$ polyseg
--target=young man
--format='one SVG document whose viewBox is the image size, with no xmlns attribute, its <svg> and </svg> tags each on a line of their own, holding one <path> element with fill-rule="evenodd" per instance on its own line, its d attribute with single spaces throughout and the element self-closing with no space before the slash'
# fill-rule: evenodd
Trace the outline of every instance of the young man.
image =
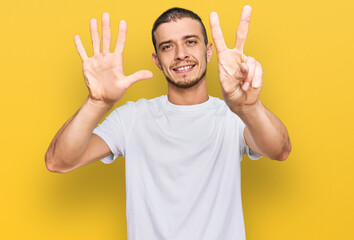
<svg viewBox="0 0 354 240">
<path fill-rule="evenodd" d="M 84 78 L 89 89 L 89 95 L 82 107 L 67 121 L 54 138 L 46 154 L 46 165 L 50 171 L 65 173 L 84 165 L 101 159 L 105 163 L 112 163 L 118 156 L 123 155 L 126 161 L 127 227 L 129 239 L 179 239 L 184 240 L 195 239 L 245 239 L 240 183 L 240 163 L 243 154 L 247 154 L 253 159 L 259 159 L 262 155 L 277 160 L 285 160 L 290 152 L 291 146 L 286 129 L 277 117 L 264 107 L 258 98 L 262 85 L 262 67 L 254 58 L 244 56 L 243 49 L 247 35 L 251 12 L 251 6 L 245 6 L 242 11 L 235 48 L 227 50 L 221 31 L 217 14 L 211 12 L 210 23 L 218 58 L 219 75 L 224 101 L 208 95 L 206 85 L 206 72 L 207 64 L 212 58 L 213 46 L 208 42 L 204 25 L 198 16 L 192 12 L 181 8 L 174 8 L 165 12 L 156 20 L 152 32 L 153 43 L 156 51 L 152 56 L 155 63 L 163 72 L 168 82 L 168 95 L 155 98 L 150 100 L 142 99 L 136 102 L 128 102 L 115 110 L 97 127 L 98 122 L 122 97 L 127 88 L 136 81 L 151 78 L 153 74 L 145 69 L 128 76 L 123 75 L 122 57 L 126 36 L 126 23 L 121 20 L 115 52 L 110 53 L 110 44 L 111 38 L 109 16 L 106 12 L 102 17 L 102 52 L 100 52 L 100 43 L 96 20 L 92 19 L 90 23 L 94 53 L 94 57 L 88 58 L 78 35 L 74 38 L 77 49 L 83 61 Z"/>
</svg>

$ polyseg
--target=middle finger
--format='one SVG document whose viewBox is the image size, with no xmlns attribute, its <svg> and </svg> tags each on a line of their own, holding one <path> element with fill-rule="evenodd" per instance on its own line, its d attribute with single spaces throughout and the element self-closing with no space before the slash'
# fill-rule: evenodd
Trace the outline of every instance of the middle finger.
<svg viewBox="0 0 354 240">
<path fill-rule="evenodd" d="M 110 51 L 111 41 L 111 32 L 110 21 L 110 17 L 108 13 L 106 12 L 102 14 L 102 52 L 107 53 L 111 52 Z"/>
</svg>

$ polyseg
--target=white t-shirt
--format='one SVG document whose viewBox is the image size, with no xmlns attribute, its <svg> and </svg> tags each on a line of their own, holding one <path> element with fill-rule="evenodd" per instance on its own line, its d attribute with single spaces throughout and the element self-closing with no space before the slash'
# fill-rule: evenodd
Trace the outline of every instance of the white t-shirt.
<svg viewBox="0 0 354 240">
<path fill-rule="evenodd" d="M 250 158 L 256 160 L 261 156 L 249 150 L 245 142 L 243 133 L 245 125 L 237 115 L 230 111 L 224 101 L 210 96 L 207 102 L 195 105 L 176 105 L 169 102 L 167 96 L 165 95 L 149 100 L 141 99 L 136 102 L 129 102 L 113 111 L 93 132 L 98 135 L 107 143 L 113 154 L 100 161 L 111 164 L 118 156 L 123 155 L 125 159 L 126 191 L 126 203 L 127 231 L 129 240 L 245 240 L 245 233 L 241 198 L 240 163 L 243 154 L 248 154 Z"/>
</svg>

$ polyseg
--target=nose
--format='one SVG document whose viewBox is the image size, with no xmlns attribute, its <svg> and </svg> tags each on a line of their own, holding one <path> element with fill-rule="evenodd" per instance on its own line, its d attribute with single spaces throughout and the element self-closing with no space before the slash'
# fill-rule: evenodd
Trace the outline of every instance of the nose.
<svg viewBox="0 0 354 240">
<path fill-rule="evenodd" d="M 185 48 L 182 46 L 177 46 L 175 49 L 175 60 L 180 60 L 178 61 L 184 60 L 190 57 L 189 56 L 189 55 Z"/>
</svg>

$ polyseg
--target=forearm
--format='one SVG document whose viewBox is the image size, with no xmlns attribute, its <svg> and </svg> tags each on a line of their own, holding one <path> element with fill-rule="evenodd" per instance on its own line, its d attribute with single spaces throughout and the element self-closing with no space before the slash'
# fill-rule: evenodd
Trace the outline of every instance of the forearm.
<svg viewBox="0 0 354 240">
<path fill-rule="evenodd" d="M 96 103 L 87 98 L 80 108 L 60 129 L 53 139 L 49 147 L 45 156 L 47 167 L 56 168 L 66 168 L 74 165 L 80 159 L 86 148 L 90 139 L 93 130 L 106 113 L 110 110 L 112 106 Z"/>
<path fill-rule="evenodd" d="M 259 153 L 271 159 L 281 160 L 285 160 L 289 154 L 291 150 L 291 144 L 289 138 L 288 133 L 285 127 L 280 120 L 261 103 L 259 99 L 258 99 L 255 105 L 232 110 L 234 112 L 240 117 L 247 127 L 249 134 L 250 141 L 252 141 Z"/>
</svg>

